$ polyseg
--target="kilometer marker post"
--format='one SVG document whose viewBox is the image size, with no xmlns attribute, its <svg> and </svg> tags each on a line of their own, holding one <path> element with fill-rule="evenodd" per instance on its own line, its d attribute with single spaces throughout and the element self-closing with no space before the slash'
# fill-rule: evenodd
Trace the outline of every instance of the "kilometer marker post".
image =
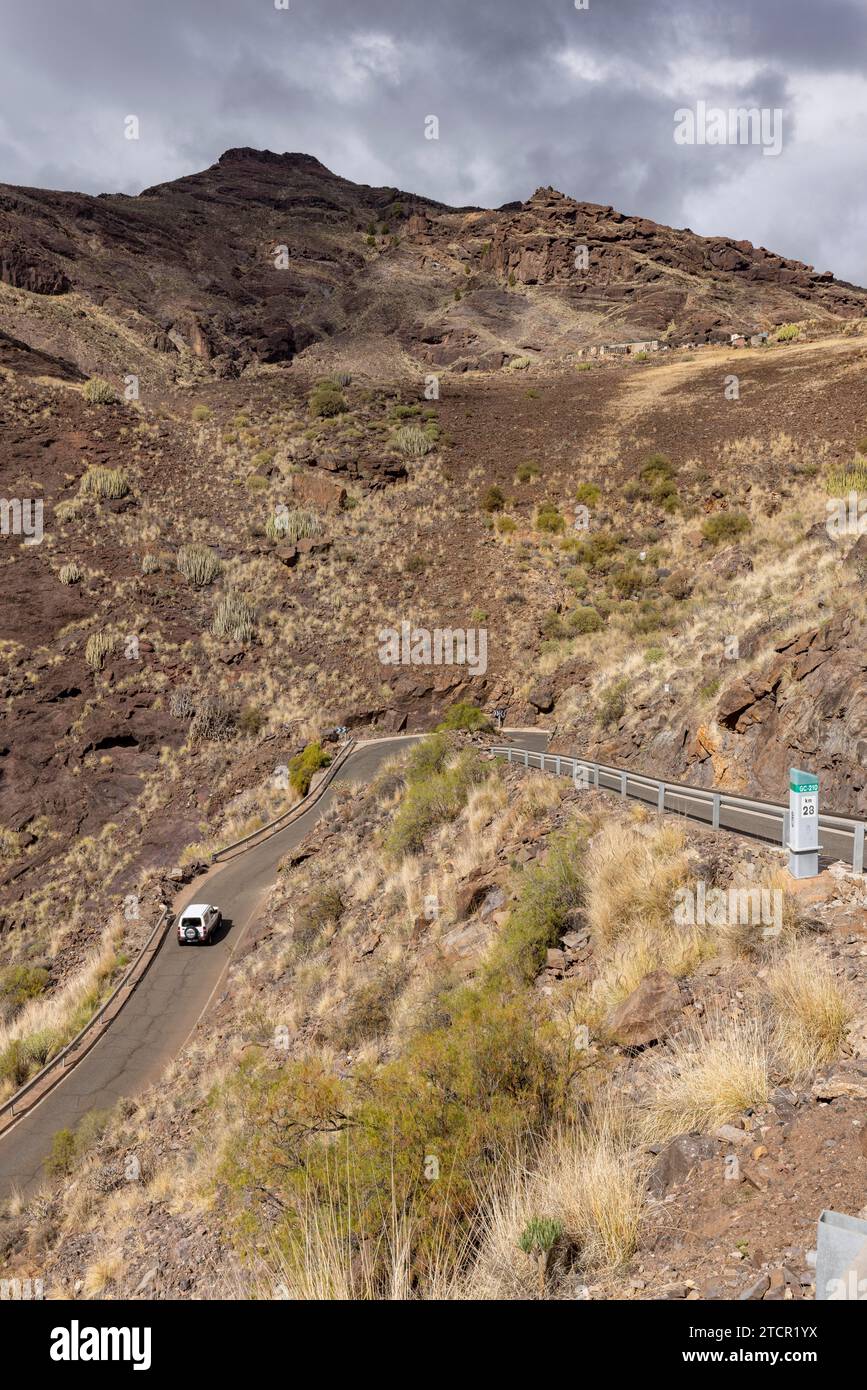
<svg viewBox="0 0 867 1390">
<path fill-rule="evenodd" d="M 818 876 L 819 871 L 819 818 L 818 803 L 819 785 L 818 774 L 790 767 L 788 826 L 789 871 L 794 878 L 801 879 Z"/>
</svg>

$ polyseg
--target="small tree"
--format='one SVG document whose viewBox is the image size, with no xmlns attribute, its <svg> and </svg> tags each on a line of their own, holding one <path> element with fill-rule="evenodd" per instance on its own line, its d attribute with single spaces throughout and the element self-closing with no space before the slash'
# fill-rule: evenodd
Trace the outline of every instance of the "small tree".
<svg viewBox="0 0 867 1390">
<path fill-rule="evenodd" d="M 536 1261 L 540 1294 L 544 1294 L 547 1258 L 556 1242 L 563 1233 L 564 1228 L 559 1220 L 548 1218 L 531 1218 L 527 1222 L 518 1242 L 519 1249 Z"/>
</svg>

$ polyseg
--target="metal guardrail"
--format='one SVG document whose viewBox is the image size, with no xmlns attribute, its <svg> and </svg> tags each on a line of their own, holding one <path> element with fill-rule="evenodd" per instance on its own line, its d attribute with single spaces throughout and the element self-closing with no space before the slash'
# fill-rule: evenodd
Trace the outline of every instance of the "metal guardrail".
<svg viewBox="0 0 867 1390">
<path fill-rule="evenodd" d="M 526 767 L 534 767 L 575 778 L 581 768 L 585 770 L 586 784 L 654 805 L 659 812 L 675 813 L 706 824 L 716 830 L 722 828 L 748 834 L 786 846 L 788 807 L 775 803 L 752 799 L 727 792 L 700 788 L 655 778 L 591 760 L 497 745 L 490 748 L 491 754 Z M 819 814 L 820 852 L 826 858 L 842 859 L 850 863 L 855 874 L 864 873 L 865 822 L 856 819 L 828 814 Z"/>
<path fill-rule="evenodd" d="M 339 753 L 329 765 L 321 781 L 298 802 L 274 819 L 243 837 L 213 852 L 210 856 L 211 863 L 219 863 L 223 857 L 252 844 L 259 837 L 267 838 L 285 828 L 307 811 L 319 798 L 347 759 L 351 751 L 356 745 L 356 740 L 350 739 L 341 749 Z"/>
<path fill-rule="evenodd" d="M 132 993 L 146 972 L 162 942 L 171 920 L 170 908 L 166 905 L 162 910 L 153 931 L 120 982 L 74 1038 L 0 1106 L 0 1132 L 9 1126 L 3 1122 L 7 1116 L 9 1123 L 30 1109 L 60 1080 L 67 1066 L 81 1060 L 98 1040 L 111 1020 L 106 1017 L 116 1003 L 119 1009 L 126 1000 L 119 1000 L 124 989 Z M 30 1103 L 22 1105 L 23 1101 L 35 1091 L 39 1092 Z"/>
</svg>

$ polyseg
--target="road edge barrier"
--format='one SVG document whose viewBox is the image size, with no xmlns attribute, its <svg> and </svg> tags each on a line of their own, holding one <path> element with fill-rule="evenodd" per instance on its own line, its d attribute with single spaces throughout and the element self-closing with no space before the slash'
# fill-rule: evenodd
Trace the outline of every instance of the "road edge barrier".
<svg viewBox="0 0 867 1390">
<path fill-rule="evenodd" d="M 788 807 L 782 804 L 749 798 L 721 790 L 706 789 L 656 778 L 627 769 L 560 753 L 540 752 L 495 744 L 487 750 L 495 757 L 505 757 L 509 763 L 575 778 L 579 769 L 586 769 L 586 785 L 641 801 L 645 805 L 655 805 L 659 813 L 679 814 L 715 830 L 725 829 L 735 833 L 752 833 L 721 824 L 721 814 L 727 810 L 741 811 L 756 818 L 774 823 L 774 833 L 753 832 L 757 837 L 786 847 Z M 819 828 L 853 840 L 847 856 L 854 874 L 864 875 L 865 823 L 857 818 L 820 813 Z M 690 803 L 707 808 L 707 816 L 696 815 L 687 808 Z"/>
<path fill-rule="evenodd" d="M 43 1068 L 0 1105 L 0 1134 L 5 1133 L 14 1123 L 32 1110 L 57 1083 L 88 1053 L 114 1020 L 146 973 L 162 944 L 171 921 L 170 907 L 164 906 L 151 934 L 120 982 L 75 1037 L 47 1062 Z M 29 1102 L 22 1104 L 29 1097 Z"/>
<path fill-rule="evenodd" d="M 356 746 L 356 740 L 350 739 L 329 765 L 320 781 L 300 801 L 271 821 L 253 831 L 236 841 L 222 847 L 210 854 L 210 863 L 215 864 L 223 861 L 223 857 L 250 846 L 260 837 L 269 838 L 291 824 L 315 804 Z"/>
<path fill-rule="evenodd" d="M 77 1063 L 83 1059 L 104 1034 L 139 984 L 163 943 L 171 921 L 171 907 L 164 906 L 153 931 L 120 982 L 75 1037 L 12 1095 L 0 1104 L 0 1135 L 5 1134 L 17 1121 L 30 1112 Z M 241 839 L 214 852 L 210 857 L 211 863 L 219 863 L 223 856 L 244 848 L 260 837 L 268 837 L 285 828 L 317 802 L 355 746 L 355 740 L 350 740 L 329 766 L 320 782 L 294 806 L 267 824 Z"/>
</svg>

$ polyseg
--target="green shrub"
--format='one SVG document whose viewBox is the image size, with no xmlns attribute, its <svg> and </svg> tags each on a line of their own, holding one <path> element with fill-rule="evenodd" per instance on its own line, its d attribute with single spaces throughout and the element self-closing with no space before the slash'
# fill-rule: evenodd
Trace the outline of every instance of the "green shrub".
<svg viewBox="0 0 867 1390">
<path fill-rule="evenodd" d="M 324 882 L 316 885 L 308 895 L 298 904 L 293 913 L 292 926 L 292 938 L 294 943 L 301 946 L 310 946 L 320 935 L 325 928 L 339 922 L 344 909 L 344 904 L 339 884 Z"/>
<path fill-rule="evenodd" d="M 220 598 L 216 606 L 212 623 L 212 631 L 216 636 L 226 638 L 239 643 L 251 642 L 255 632 L 255 614 L 245 596 L 237 591 L 229 591 Z"/>
<path fill-rule="evenodd" d="M 591 507 L 597 504 L 601 497 L 601 489 L 595 484 L 586 482 L 579 485 L 575 495 L 578 503 Z"/>
<path fill-rule="evenodd" d="M 615 589 L 623 598 L 630 598 L 640 592 L 644 583 L 644 577 L 639 570 L 629 567 L 620 570 L 613 575 L 612 582 Z"/>
<path fill-rule="evenodd" d="M 801 326 L 796 323 L 789 323 L 779 327 L 775 334 L 776 341 L 781 342 L 793 341 L 798 339 L 801 334 Z"/>
<path fill-rule="evenodd" d="M 598 720 L 602 727 L 606 730 L 618 722 L 624 715 L 626 708 L 626 696 L 627 684 L 624 680 L 613 684 L 603 692 L 598 713 Z"/>
<path fill-rule="evenodd" d="M 584 877 L 585 829 L 581 827 L 550 838 L 545 863 L 524 870 L 517 879 L 518 898 L 512 908 L 484 968 L 485 977 L 497 983 L 530 984 L 543 966 L 548 948 L 556 946 L 561 935 L 568 927 L 571 915 L 580 909 L 584 893 Z"/>
<path fill-rule="evenodd" d="M 624 548 L 623 540 L 618 534 L 600 531 L 580 540 L 576 539 L 573 547 L 576 560 L 588 569 L 601 573 L 608 573 Z"/>
<path fill-rule="evenodd" d="M 50 1152 L 45 1160 L 45 1168 L 48 1174 L 52 1176 L 68 1175 L 73 1169 L 75 1158 L 75 1135 L 71 1129 L 66 1128 L 58 1131 L 53 1135 Z"/>
<path fill-rule="evenodd" d="M 492 485 L 487 490 L 482 500 L 482 506 L 485 511 L 489 513 L 502 512 L 506 501 L 505 495 L 500 487 L 496 485 Z"/>
<path fill-rule="evenodd" d="M 130 489 L 125 473 L 120 469 L 114 469 L 102 466 L 90 466 L 82 477 L 79 489 L 81 495 L 102 499 L 118 499 L 127 495 Z"/>
<path fill-rule="evenodd" d="M 678 490 L 676 485 L 670 478 L 660 478 L 650 489 L 651 500 L 668 512 L 672 512 L 676 510 L 678 503 Z"/>
<path fill-rule="evenodd" d="M 514 532 L 517 528 L 517 523 L 513 517 L 506 515 L 498 515 L 495 520 L 495 528 L 501 534 L 509 534 Z"/>
<path fill-rule="evenodd" d="M 639 475 L 642 480 L 650 486 L 654 486 L 665 480 L 672 481 L 676 475 L 676 470 L 667 457 L 660 453 L 651 454 L 641 467 Z"/>
<path fill-rule="evenodd" d="M 29 1000 L 37 997 L 45 990 L 50 978 L 49 973 L 43 968 L 24 965 L 7 967 L 0 975 L 0 994 L 16 1009 L 20 1008 Z"/>
<path fill-rule="evenodd" d="M 525 483 L 530 481 L 540 475 L 540 467 L 534 462 L 525 462 L 520 465 L 516 471 L 516 480 L 521 483 Z"/>
<path fill-rule="evenodd" d="M 744 512 L 728 511 L 711 514 L 702 525 L 702 535 L 713 544 L 733 540 L 747 532 L 751 529 L 751 524 L 748 516 Z"/>
<path fill-rule="evenodd" d="M 529 368 L 531 364 L 531 359 L 526 356 L 517 356 L 509 361 L 508 366 L 508 370 L 525 370 Z"/>
<path fill-rule="evenodd" d="M 117 403 L 119 398 L 115 390 L 108 381 L 99 377 L 93 377 L 85 383 L 83 390 L 84 397 L 88 403 L 101 405 Z"/>
<path fill-rule="evenodd" d="M 324 751 L 319 741 L 308 743 L 303 751 L 292 758 L 289 763 L 289 776 L 290 784 L 301 797 L 306 796 L 309 791 L 312 778 L 315 772 L 329 765 L 331 761 L 330 755 Z"/>
<path fill-rule="evenodd" d="M 183 546 L 179 549 L 176 559 L 177 568 L 184 577 L 197 587 L 203 587 L 212 583 L 222 572 L 222 564 L 216 552 L 204 544 L 194 542 Z"/>
<path fill-rule="evenodd" d="M 192 420 L 197 423 L 202 423 L 211 419 L 211 410 L 206 404 L 198 404 L 193 407 L 191 414 Z"/>
<path fill-rule="evenodd" d="M 571 632 L 578 634 L 587 634 L 599 631 L 604 625 L 603 620 L 598 611 L 593 606 L 578 606 L 567 613 L 567 624 Z"/>
<path fill-rule="evenodd" d="M 458 702 L 449 709 L 437 727 L 437 731 L 454 731 L 458 730 L 473 731 L 492 728 L 490 719 L 481 709 L 469 702 Z"/>
<path fill-rule="evenodd" d="M 553 533 L 561 533 L 565 527 L 565 520 L 555 504 L 545 501 L 537 510 L 535 525 L 538 530 Z"/>
<path fill-rule="evenodd" d="M 407 788 L 384 842 L 386 853 L 394 859 L 422 850 L 428 833 L 439 826 L 456 818 L 463 808 L 472 786 L 486 778 L 489 769 L 474 749 L 467 749 L 449 765 L 423 779 L 415 776 L 408 781 Z"/>
<path fill-rule="evenodd" d="M 538 1259 L 547 1254 L 562 1234 L 564 1229 L 560 1221 L 548 1218 L 531 1218 L 527 1222 L 518 1241 L 518 1247 L 526 1254 Z"/>
<path fill-rule="evenodd" d="M 330 418 L 345 412 L 349 408 L 339 387 L 333 382 L 321 382 L 311 392 L 308 401 L 309 413 L 316 418 Z"/>
<path fill-rule="evenodd" d="M 83 1115 L 75 1131 L 67 1128 L 55 1132 L 50 1151 L 44 1162 L 46 1172 L 52 1176 L 68 1176 L 99 1139 L 105 1130 L 110 1118 L 110 1112 L 103 1110 L 90 1110 Z"/>
<path fill-rule="evenodd" d="M 562 614 L 552 610 L 542 620 L 542 633 L 547 639 L 560 640 L 599 631 L 603 626 L 603 620 L 598 611 L 592 606 L 577 606 Z"/>
</svg>

